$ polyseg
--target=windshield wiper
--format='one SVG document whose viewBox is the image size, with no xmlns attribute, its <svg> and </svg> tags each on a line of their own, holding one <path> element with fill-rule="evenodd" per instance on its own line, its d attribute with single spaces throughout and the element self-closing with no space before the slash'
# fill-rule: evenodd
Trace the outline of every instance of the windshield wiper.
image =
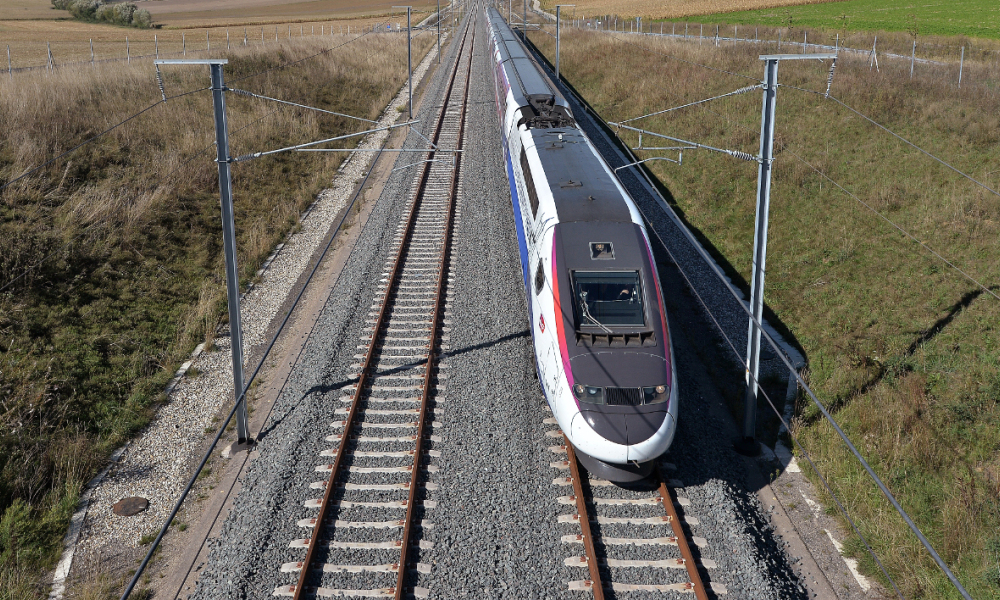
<svg viewBox="0 0 1000 600">
<path fill-rule="evenodd" d="M 587 292 L 581 290 L 580 294 L 581 300 L 581 311 L 583 316 L 605 331 L 609 335 L 614 334 L 611 330 L 591 315 L 586 300 L 587 296 Z"/>
</svg>

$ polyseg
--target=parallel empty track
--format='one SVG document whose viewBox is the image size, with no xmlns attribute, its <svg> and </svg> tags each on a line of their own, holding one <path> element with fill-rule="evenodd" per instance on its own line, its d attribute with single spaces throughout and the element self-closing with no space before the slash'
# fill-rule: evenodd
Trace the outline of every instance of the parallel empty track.
<svg viewBox="0 0 1000 600">
<path fill-rule="evenodd" d="M 425 509 L 433 509 L 435 502 L 423 499 L 423 490 L 435 487 L 425 477 L 437 468 L 425 463 L 441 453 L 424 448 L 428 441 L 438 441 L 429 432 L 435 397 L 443 388 L 444 375 L 438 373 L 437 354 L 443 331 L 443 312 L 448 282 L 448 265 L 458 183 L 475 33 L 475 14 L 468 20 L 447 85 L 443 105 L 429 139 L 434 149 L 418 167 L 420 172 L 412 188 L 408 212 L 397 230 L 390 255 L 355 356 L 356 382 L 341 399 L 346 407 L 331 407 L 333 434 L 325 439 L 334 445 L 321 453 L 326 460 L 314 470 L 328 475 L 327 480 L 310 483 L 307 488 L 323 492 L 322 498 L 307 498 L 304 506 L 317 509 L 317 515 L 298 522 L 311 536 L 290 542 L 290 552 L 296 559 L 281 566 L 283 572 L 299 574 L 296 583 L 275 588 L 275 596 L 397 598 L 407 596 L 426 597 L 428 590 L 407 585 L 411 571 L 430 572 L 429 565 L 413 562 L 414 547 L 431 548 L 431 543 L 421 540 L 421 531 L 433 525 L 422 520 Z M 303 497 L 309 494 L 303 482 Z"/>
</svg>

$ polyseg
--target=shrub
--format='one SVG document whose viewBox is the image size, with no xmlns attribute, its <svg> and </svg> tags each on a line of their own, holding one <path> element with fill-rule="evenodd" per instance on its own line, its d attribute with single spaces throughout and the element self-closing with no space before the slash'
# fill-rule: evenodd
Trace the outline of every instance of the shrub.
<svg viewBox="0 0 1000 600">
<path fill-rule="evenodd" d="M 51 0 L 53 7 L 58 9 L 67 10 L 77 19 L 87 21 L 105 22 L 110 24 L 143 28 L 151 28 L 152 18 L 148 10 L 138 8 L 134 2 L 107 3 L 103 0 Z"/>
</svg>

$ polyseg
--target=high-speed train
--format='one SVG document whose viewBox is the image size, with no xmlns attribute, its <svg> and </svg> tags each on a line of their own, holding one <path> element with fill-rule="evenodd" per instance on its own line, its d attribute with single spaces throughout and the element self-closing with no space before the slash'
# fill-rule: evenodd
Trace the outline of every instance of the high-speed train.
<svg viewBox="0 0 1000 600">
<path fill-rule="evenodd" d="M 615 482 L 633 482 L 649 476 L 654 460 L 667 451 L 675 434 L 678 410 L 678 386 L 668 323 L 648 236 L 635 204 L 573 117 L 569 104 L 530 56 L 495 8 L 488 12 L 498 111 L 539 379 L 552 413 L 588 471 Z"/>
</svg>

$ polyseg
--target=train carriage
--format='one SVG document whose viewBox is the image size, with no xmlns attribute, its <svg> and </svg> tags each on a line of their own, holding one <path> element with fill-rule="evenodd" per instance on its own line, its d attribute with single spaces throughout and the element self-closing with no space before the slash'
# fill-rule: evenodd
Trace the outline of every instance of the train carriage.
<svg viewBox="0 0 1000 600">
<path fill-rule="evenodd" d="M 666 452 L 673 439 L 677 423 L 678 392 L 669 327 L 647 233 L 634 202 L 574 119 L 568 103 L 531 57 L 497 11 L 491 8 L 488 15 L 497 106 L 538 373 L 548 404 L 584 466 L 597 475 L 622 483 L 646 478 L 656 458 Z"/>
</svg>

